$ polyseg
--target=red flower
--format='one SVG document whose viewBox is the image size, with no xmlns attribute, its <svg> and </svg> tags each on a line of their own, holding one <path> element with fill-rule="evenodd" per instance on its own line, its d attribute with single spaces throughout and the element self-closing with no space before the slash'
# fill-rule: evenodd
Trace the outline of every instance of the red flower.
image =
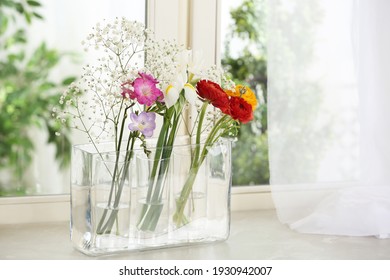
<svg viewBox="0 0 390 280">
<path fill-rule="evenodd" d="M 216 107 L 217 108 L 221 109 L 222 113 L 229 114 L 230 110 L 229 105 L 229 98 L 225 92 L 223 90 L 218 84 L 211 81 L 203 80 L 201 80 L 197 83 L 196 87 L 198 95 L 204 99 L 206 99 L 210 101 L 212 105 Z"/>
<path fill-rule="evenodd" d="M 242 98 L 234 96 L 230 98 L 230 114 L 229 114 L 232 118 L 241 122 L 242 123 L 246 123 L 252 120 L 253 119 L 253 115 L 252 106 L 243 99 Z"/>
</svg>

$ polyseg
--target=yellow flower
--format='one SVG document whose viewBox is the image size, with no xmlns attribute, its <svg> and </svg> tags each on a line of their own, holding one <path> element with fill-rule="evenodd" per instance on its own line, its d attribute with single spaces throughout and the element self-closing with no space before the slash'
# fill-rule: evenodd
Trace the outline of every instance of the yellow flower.
<svg viewBox="0 0 390 280">
<path fill-rule="evenodd" d="M 232 96 L 239 97 L 243 98 L 246 102 L 252 106 L 252 108 L 253 112 L 256 108 L 258 103 L 256 97 L 255 93 L 248 87 L 243 85 L 236 85 L 234 91 L 230 90 L 226 90 L 227 95 Z"/>
</svg>

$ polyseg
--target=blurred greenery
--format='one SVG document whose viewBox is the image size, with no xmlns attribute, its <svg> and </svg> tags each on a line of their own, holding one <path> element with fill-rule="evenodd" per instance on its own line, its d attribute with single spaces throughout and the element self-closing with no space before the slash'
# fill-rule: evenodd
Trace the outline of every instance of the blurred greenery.
<svg viewBox="0 0 390 280">
<path fill-rule="evenodd" d="M 67 166 L 70 161 L 70 140 L 66 134 L 55 136 L 59 124 L 51 117 L 51 107 L 59 106 L 58 101 L 63 88 L 75 79 L 69 77 L 58 83 L 51 81 L 50 76 L 51 71 L 58 65 L 63 55 L 56 50 L 48 48 L 44 41 L 32 51 L 28 41 L 26 31 L 29 25 L 36 19 L 40 20 L 44 18 L 38 13 L 42 5 L 37 1 L 28 0 L 26 1 L 0 0 L 0 172 L 6 172 L 11 173 L 11 180 L 0 177 L 0 196 L 11 195 L 22 195 L 26 193 L 26 183 L 23 179 L 23 175 L 31 163 L 34 155 L 34 136 L 30 135 L 32 126 L 48 132 L 47 144 L 53 144 L 56 148 L 56 159 L 61 167 Z"/>
<path fill-rule="evenodd" d="M 230 13 L 232 20 L 229 30 L 224 41 L 224 52 L 222 61 L 222 65 L 236 83 L 245 84 L 255 91 L 258 98 L 259 104 L 254 113 L 254 121 L 241 126 L 236 145 L 233 150 L 233 185 L 257 185 L 269 183 L 268 146 L 267 127 L 267 67 L 265 27 L 266 8 L 266 4 L 264 0 L 243 0 L 239 6 L 231 9 Z"/>
</svg>

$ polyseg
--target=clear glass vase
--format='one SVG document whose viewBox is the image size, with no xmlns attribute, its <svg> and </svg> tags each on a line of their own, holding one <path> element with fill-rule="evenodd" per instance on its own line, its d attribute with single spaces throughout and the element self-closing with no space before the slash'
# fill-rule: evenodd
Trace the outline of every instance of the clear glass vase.
<svg viewBox="0 0 390 280">
<path fill-rule="evenodd" d="M 169 217 L 170 213 L 169 196 L 173 178 L 171 174 L 171 158 L 168 158 L 156 160 L 154 157 L 155 152 L 148 156 L 139 153 L 136 160 L 137 178 L 136 192 L 137 196 L 137 214 L 136 219 L 137 223 L 136 227 L 139 245 L 154 247 L 155 246 L 159 247 L 168 243 L 167 238 L 167 234 L 169 230 Z"/>
<path fill-rule="evenodd" d="M 210 147 L 191 145 L 175 145 L 162 159 L 155 156 L 159 149 L 149 149 L 153 152 L 147 156 L 140 150 L 134 150 L 129 158 L 125 151 L 119 154 L 109 151 L 110 143 L 102 144 L 99 148 L 99 154 L 91 144 L 74 146 L 72 154 L 71 203 L 71 238 L 75 248 L 88 255 L 99 255 L 127 251 L 136 251 L 176 246 L 222 241 L 228 239 L 230 227 L 231 152 L 231 141 L 224 139 Z"/>
</svg>

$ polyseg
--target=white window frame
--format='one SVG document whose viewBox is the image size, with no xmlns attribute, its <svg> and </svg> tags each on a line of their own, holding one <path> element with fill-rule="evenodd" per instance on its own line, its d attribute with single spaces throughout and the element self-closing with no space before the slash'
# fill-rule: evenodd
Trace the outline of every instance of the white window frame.
<svg viewBox="0 0 390 280">
<path fill-rule="evenodd" d="M 153 29 L 157 38 L 175 39 L 179 43 L 196 51 L 202 51 L 205 63 L 209 65 L 213 65 L 220 62 L 220 25 L 218 24 L 220 17 L 221 0 L 147 0 L 147 24 L 149 28 Z M 0 198 L 0 224 L 42 223 L 49 222 L 69 221 L 70 217 L 70 194 L 60 195 L 34 196 Z M 270 209 L 274 208 L 270 190 L 270 186 L 241 186 L 232 188 L 231 203 L 232 211 L 237 211 L 261 209 Z"/>
<path fill-rule="evenodd" d="M 222 0 L 188 0 L 189 10 L 189 35 L 188 46 L 195 51 L 202 51 L 206 64 L 213 65 L 219 65 L 221 60 L 221 38 L 220 21 Z M 271 195 L 271 190 L 270 185 L 260 185 L 256 186 L 248 186 L 232 187 L 232 211 L 241 210 L 266 209 L 273 209 L 274 207 Z"/>
</svg>

